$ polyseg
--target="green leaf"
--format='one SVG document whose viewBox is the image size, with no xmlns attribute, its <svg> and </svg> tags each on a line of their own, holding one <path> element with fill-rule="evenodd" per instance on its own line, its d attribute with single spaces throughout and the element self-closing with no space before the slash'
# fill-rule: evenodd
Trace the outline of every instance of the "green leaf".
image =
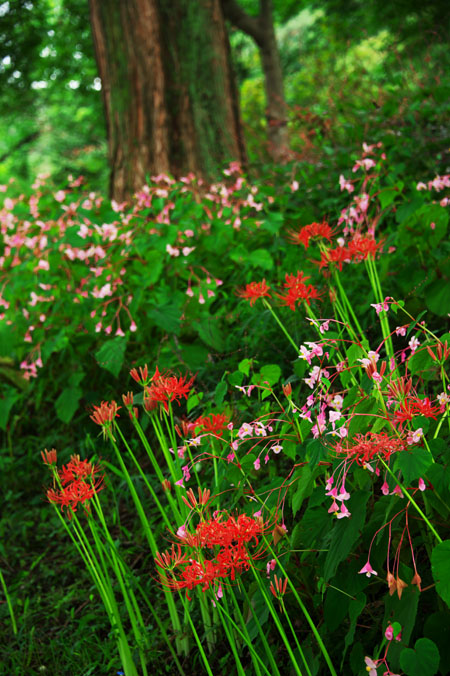
<svg viewBox="0 0 450 676">
<path fill-rule="evenodd" d="M 281 368 L 276 364 L 268 364 L 261 367 L 260 372 L 261 378 L 263 382 L 266 381 L 271 385 L 273 385 L 277 383 L 281 376 Z"/>
<path fill-rule="evenodd" d="M 252 367 L 253 361 L 252 359 L 248 359 L 246 358 L 241 361 L 238 366 L 238 370 L 245 374 L 248 378 L 249 375 L 250 369 Z"/>
<path fill-rule="evenodd" d="M 425 205 L 420 211 L 419 222 L 422 227 L 422 231 L 425 236 L 427 236 L 431 246 L 435 247 L 445 235 L 446 233 L 449 217 L 447 209 L 436 204 L 437 205 Z M 434 229 L 430 228 L 432 223 L 434 223 Z"/>
<path fill-rule="evenodd" d="M 424 293 L 426 305 L 432 312 L 439 316 L 446 316 L 450 308 L 450 282 L 446 279 L 440 279 L 433 282 L 425 288 Z"/>
<path fill-rule="evenodd" d="M 301 468 L 301 474 L 298 482 L 296 491 L 292 498 L 292 507 L 293 515 L 294 517 L 301 507 L 303 500 L 311 494 L 313 486 L 314 477 L 309 465 L 307 465 Z"/>
<path fill-rule="evenodd" d="M 327 582 L 335 573 L 339 564 L 349 555 L 355 543 L 359 538 L 365 521 L 366 506 L 370 493 L 361 491 L 353 494 L 347 506 L 351 514 L 351 518 L 346 518 L 336 521 L 334 527 L 329 549 L 325 562 L 323 576 Z"/>
<path fill-rule="evenodd" d="M 378 196 L 381 204 L 382 209 L 384 209 L 392 203 L 399 194 L 398 190 L 394 188 L 388 188 L 381 190 Z"/>
<path fill-rule="evenodd" d="M 341 665 L 341 673 L 343 669 L 343 665 L 346 653 L 349 646 L 353 645 L 357 621 L 359 617 L 366 605 L 366 595 L 362 592 L 357 592 L 356 599 L 352 599 L 349 604 L 349 609 L 350 627 L 345 637 L 345 645 Z"/>
<path fill-rule="evenodd" d="M 273 267 L 273 260 L 269 252 L 265 249 L 256 249 L 256 250 L 247 255 L 247 262 L 253 266 L 261 268 L 265 270 L 271 270 Z"/>
<path fill-rule="evenodd" d="M 199 322 L 194 322 L 193 325 L 202 341 L 218 352 L 223 352 L 224 346 L 223 334 L 217 322 L 211 318 L 207 318 Z"/>
<path fill-rule="evenodd" d="M 437 545 L 432 551 L 431 556 L 431 565 L 433 577 L 436 583 L 436 589 L 438 593 L 448 606 L 450 607 L 450 540 L 445 540 Z"/>
<path fill-rule="evenodd" d="M 310 463 L 314 466 L 326 458 L 328 451 L 321 439 L 309 439 L 306 445 L 306 455 Z"/>
<path fill-rule="evenodd" d="M 153 320 L 157 327 L 169 333 L 174 333 L 175 335 L 179 335 L 181 327 L 181 320 L 180 318 L 181 312 L 178 306 L 171 304 L 167 304 L 151 308 L 148 313 L 148 314 Z"/>
<path fill-rule="evenodd" d="M 401 470 L 405 483 L 409 484 L 413 481 L 417 480 L 425 475 L 433 460 L 431 454 L 425 449 L 415 447 L 407 450 L 402 451 L 396 455 L 395 468 Z"/>
<path fill-rule="evenodd" d="M 78 407 L 79 401 L 83 393 L 82 389 L 75 387 L 66 387 L 55 401 L 55 408 L 58 418 L 65 423 L 69 423 Z"/>
<path fill-rule="evenodd" d="M 295 442 L 291 440 L 282 440 L 282 445 L 283 453 L 288 457 L 293 460 L 295 460 L 297 456 L 297 450 L 298 444 Z"/>
<path fill-rule="evenodd" d="M 440 658 L 438 648 L 434 642 L 427 638 L 420 638 L 415 644 L 415 649 L 408 648 L 404 649 L 400 656 L 400 663 L 401 667 L 407 676 L 433 676 L 438 672 Z"/>
<path fill-rule="evenodd" d="M 100 366 L 111 373 L 117 378 L 123 363 L 126 347 L 126 339 L 122 337 L 117 337 L 104 343 L 101 347 L 95 354 L 97 362 Z"/>
<path fill-rule="evenodd" d="M 222 403 L 227 392 L 227 383 L 223 380 L 217 384 L 214 394 L 214 399 L 216 406 L 221 406 Z"/>
</svg>

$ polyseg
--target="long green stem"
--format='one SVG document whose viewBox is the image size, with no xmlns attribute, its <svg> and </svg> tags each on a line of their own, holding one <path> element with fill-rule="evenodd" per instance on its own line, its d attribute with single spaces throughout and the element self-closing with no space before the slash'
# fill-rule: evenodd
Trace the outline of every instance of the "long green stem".
<svg viewBox="0 0 450 676">
<path fill-rule="evenodd" d="M 442 543 L 442 540 L 437 532 L 429 520 L 421 509 L 407 490 L 396 476 L 389 466 L 384 460 L 381 456 L 378 456 L 380 461 L 384 466 L 390 475 L 393 477 L 405 496 L 408 500 L 413 505 L 416 510 L 421 516 L 435 536 L 439 543 Z"/>
<path fill-rule="evenodd" d="M 14 635 L 17 635 L 18 631 L 17 629 L 17 625 L 12 605 L 10 597 L 8 593 L 7 587 L 1 569 L 0 572 L 0 582 L 2 586 L 5 596 L 11 620 Z"/>
<path fill-rule="evenodd" d="M 294 349 L 298 356 L 299 349 L 298 351 L 298 346 L 290 335 L 286 328 L 277 315 L 268 301 L 264 298 L 262 298 L 263 303 L 267 309 L 271 312 L 272 315 L 290 343 L 294 348 Z"/>
</svg>

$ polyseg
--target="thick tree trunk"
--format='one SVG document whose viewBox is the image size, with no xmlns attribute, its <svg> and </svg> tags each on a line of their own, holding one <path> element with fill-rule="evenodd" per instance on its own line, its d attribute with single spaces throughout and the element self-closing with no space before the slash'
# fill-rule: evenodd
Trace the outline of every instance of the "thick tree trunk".
<svg viewBox="0 0 450 676">
<path fill-rule="evenodd" d="M 222 164 L 230 160 L 245 161 L 245 156 L 235 88 L 229 55 L 229 45 L 219 0 L 90 0 L 91 22 L 99 74 L 101 79 L 106 118 L 111 173 L 110 194 L 117 200 L 126 199 L 144 184 L 148 176 L 163 173 L 170 173 L 177 176 L 193 171 L 207 178 L 213 178 Z"/>
<path fill-rule="evenodd" d="M 236 0 L 222 0 L 222 4 L 226 18 L 235 26 L 252 37 L 259 49 L 265 85 L 267 130 L 269 145 L 269 151 L 274 160 L 279 162 L 289 159 L 290 154 L 287 124 L 287 107 L 285 102 L 282 71 L 280 57 L 274 29 L 272 7 L 272 0 L 260 0 L 260 11 L 258 17 L 249 15 L 242 9 Z"/>
</svg>

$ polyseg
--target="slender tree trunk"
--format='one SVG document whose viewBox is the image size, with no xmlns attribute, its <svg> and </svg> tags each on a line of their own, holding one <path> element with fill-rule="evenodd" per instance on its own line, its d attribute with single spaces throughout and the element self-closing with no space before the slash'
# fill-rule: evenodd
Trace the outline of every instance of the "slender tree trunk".
<svg viewBox="0 0 450 676">
<path fill-rule="evenodd" d="M 111 172 L 110 193 L 117 200 L 126 199 L 144 184 L 148 176 L 169 172 L 178 177 L 191 171 L 212 179 L 224 163 L 231 160 L 244 161 L 245 155 L 226 30 L 219 0 L 90 0 L 91 21 L 96 56 L 103 92 Z"/>
<path fill-rule="evenodd" d="M 265 85 L 267 130 L 269 145 L 269 150 L 274 160 L 278 162 L 287 160 L 290 156 L 289 141 L 287 126 L 287 106 L 285 100 L 281 62 L 273 23 L 272 0 L 260 0 L 260 11 L 257 17 L 249 15 L 242 9 L 236 0 L 222 0 L 222 4 L 226 18 L 235 26 L 252 37 L 259 49 Z"/>
</svg>

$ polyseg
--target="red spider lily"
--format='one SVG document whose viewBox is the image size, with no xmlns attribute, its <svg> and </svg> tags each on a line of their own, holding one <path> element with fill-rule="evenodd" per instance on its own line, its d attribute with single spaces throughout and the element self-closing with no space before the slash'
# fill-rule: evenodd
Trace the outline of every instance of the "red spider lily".
<svg viewBox="0 0 450 676">
<path fill-rule="evenodd" d="M 331 242 L 334 232 L 327 222 L 324 221 L 321 223 L 314 222 L 308 225 L 304 226 L 299 230 L 291 230 L 288 234 L 291 241 L 295 244 L 303 244 L 307 250 L 309 243 L 309 239 L 319 237 L 326 239 Z"/>
<path fill-rule="evenodd" d="M 58 476 L 62 487 L 57 490 L 48 488 L 47 497 L 50 502 L 61 505 L 61 510 L 67 509 L 67 514 L 70 520 L 72 512 L 75 512 L 78 504 L 82 503 L 83 505 L 104 487 L 103 484 L 104 476 L 95 478 L 96 474 L 100 471 L 100 467 L 86 460 L 80 460 L 79 456 L 73 455 L 69 463 L 58 471 Z"/>
<path fill-rule="evenodd" d="M 181 547 L 178 543 L 177 545 L 173 544 L 171 550 L 161 553 L 157 552 L 155 556 L 155 562 L 160 568 L 165 569 L 171 569 L 186 562 L 186 554 L 183 554 Z"/>
<path fill-rule="evenodd" d="M 93 406 L 93 413 L 89 416 L 97 425 L 103 426 L 107 424 L 112 422 L 116 417 L 119 417 L 118 411 L 121 407 L 116 405 L 118 404 L 115 401 L 107 402 L 102 401 L 100 406 L 96 405 Z"/>
<path fill-rule="evenodd" d="M 319 264 L 319 269 L 328 268 L 330 263 L 335 264 L 341 272 L 343 263 L 351 261 L 351 256 L 349 250 L 345 247 L 341 247 L 339 246 L 334 249 L 329 249 L 321 252 L 321 261 L 315 261 Z"/>
<path fill-rule="evenodd" d="M 400 403 L 399 408 L 395 411 L 392 423 L 401 427 L 408 421 L 411 421 L 414 417 L 419 416 L 436 419 L 437 414 L 440 412 L 440 407 L 433 406 L 428 398 L 422 400 L 417 398 L 410 398 Z"/>
<path fill-rule="evenodd" d="M 386 462 L 392 454 L 405 449 L 405 441 L 396 437 L 391 437 L 385 432 L 376 433 L 369 432 L 364 435 L 357 433 L 352 441 L 341 441 L 335 445 L 334 450 L 339 455 L 345 455 L 349 458 L 356 459 L 357 464 L 364 466 L 375 458 L 376 456 L 381 455 Z"/>
<path fill-rule="evenodd" d="M 328 249 L 321 253 L 321 259 L 318 263 L 319 269 L 328 268 L 331 262 L 341 270 L 343 263 L 349 263 L 353 261 L 358 262 L 365 260 L 370 256 L 374 258 L 379 249 L 383 246 L 383 242 L 377 242 L 372 238 L 359 236 L 351 240 L 346 247 L 337 247 L 334 249 Z"/>
<path fill-rule="evenodd" d="M 128 408 L 132 408 L 133 404 L 134 396 L 132 392 L 127 392 L 127 394 L 122 394 L 122 398 L 124 405 Z"/>
<path fill-rule="evenodd" d="M 201 488 L 202 487 L 198 487 L 198 502 L 192 489 L 187 490 L 187 494 L 188 498 L 182 496 L 182 499 L 189 509 L 196 509 L 198 505 L 204 506 L 208 503 L 210 496 L 210 490 L 205 488 L 203 492 Z"/>
<path fill-rule="evenodd" d="M 41 455 L 44 463 L 48 465 L 52 465 L 57 463 L 57 453 L 56 449 L 51 449 L 49 452 L 46 448 L 44 451 L 41 451 Z"/>
<path fill-rule="evenodd" d="M 376 254 L 383 244 L 383 242 L 376 242 L 376 240 L 372 238 L 359 236 L 350 241 L 348 245 L 348 250 L 352 259 L 358 262 L 366 259 L 370 256 L 374 258 Z"/>
<path fill-rule="evenodd" d="M 190 589 L 200 585 L 203 591 L 210 587 L 214 588 L 219 580 L 228 578 L 234 580 L 237 574 L 249 569 L 253 561 L 265 552 L 264 548 L 259 548 L 259 537 L 263 531 L 262 521 L 242 514 L 225 518 L 220 514 L 214 518 L 202 521 L 197 525 L 195 534 L 189 533 L 183 527 L 183 534 L 179 536 L 181 541 L 177 548 L 156 557 L 156 564 L 166 572 L 159 572 L 163 586 L 173 590 Z M 199 494 L 202 501 L 209 500 L 209 490 Z M 182 554 L 181 544 L 191 549 L 191 555 Z M 205 553 L 212 550 L 216 552 L 214 558 L 206 558 Z M 191 490 L 190 499 L 196 503 L 195 496 Z"/>
<path fill-rule="evenodd" d="M 145 364 L 144 367 L 139 367 L 139 373 L 136 368 L 131 369 L 130 374 L 133 379 L 138 383 L 144 386 L 148 384 L 149 381 L 147 364 Z"/>
<path fill-rule="evenodd" d="M 194 429 L 200 427 L 200 432 L 210 433 L 218 436 L 222 436 L 224 429 L 231 419 L 225 414 L 211 414 L 208 416 L 200 416 L 193 424 Z"/>
<path fill-rule="evenodd" d="M 291 310 L 295 311 L 295 303 L 298 301 L 305 300 L 309 306 L 311 299 L 318 299 L 320 295 L 317 289 L 311 284 L 308 285 L 304 282 L 310 277 L 305 277 L 303 272 L 297 271 L 297 275 L 290 274 L 286 274 L 285 279 L 284 287 L 288 289 L 286 295 L 276 294 L 281 301 L 281 304 L 288 306 Z"/>
<path fill-rule="evenodd" d="M 270 584 L 270 590 L 272 594 L 276 597 L 280 597 L 284 595 L 286 591 L 288 579 L 286 578 L 284 582 L 275 575 L 274 577 L 275 587 L 273 583 Z"/>
<path fill-rule="evenodd" d="M 427 350 L 433 360 L 437 362 L 442 363 L 446 361 L 450 354 L 450 349 L 446 340 L 444 343 L 440 342 L 433 346 L 436 350 L 437 354 L 437 358 L 436 356 L 429 346 L 427 346 Z"/>
<path fill-rule="evenodd" d="M 182 397 L 187 399 L 191 388 L 195 378 L 194 375 L 189 381 L 186 376 L 176 376 L 164 375 L 160 373 L 158 367 L 156 367 L 155 373 L 151 379 L 151 384 L 145 387 L 144 394 L 144 404 L 147 411 L 155 408 L 158 403 L 162 403 L 167 413 L 169 410 L 169 403 L 175 401 L 179 404 L 178 400 Z"/>
<path fill-rule="evenodd" d="M 269 292 L 270 288 L 266 283 L 265 279 L 263 279 L 262 282 L 252 282 L 246 285 L 245 289 L 240 289 L 236 290 L 236 295 L 240 297 L 250 301 L 250 305 L 253 306 L 257 299 L 265 297 L 271 297 Z"/>
<path fill-rule="evenodd" d="M 392 381 L 388 384 L 387 389 L 389 394 L 392 398 L 402 400 L 408 395 L 411 390 L 412 386 L 412 380 L 404 376 Z"/>
</svg>

